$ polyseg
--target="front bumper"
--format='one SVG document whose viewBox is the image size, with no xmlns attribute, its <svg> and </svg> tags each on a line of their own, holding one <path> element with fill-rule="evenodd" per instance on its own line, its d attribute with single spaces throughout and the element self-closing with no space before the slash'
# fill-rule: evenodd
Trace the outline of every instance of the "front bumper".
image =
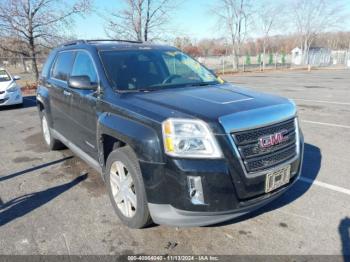
<svg viewBox="0 0 350 262">
<path fill-rule="evenodd" d="M 165 164 L 156 164 L 140 162 L 140 164 L 144 180 L 150 213 L 152 218 L 155 223 L 176 226 L 203 226 L 218 223 L 238 217 L 257 209 L 267 204 L 277 198 L 291 187 L 297 180 L 301 173 L 303 153 L 303 138 L 301 133 L 299 142 L 300 144 L 300 152 L 298 158 L 291 164 L 292 168 L 291 178 L 288 184 L 269 193 L 264 193 L 265 175 L 257 177 L 244 177 L 240 164 L 227 157 L 221 160 L 200 160 L 168 159 Z M 189 192 L 188 177 L 201 177 L 203 191 L 204 203 L 196 203 L 191 200 L 191 196 Z M 232 151 L 227 153 L 232 155 Z"/>
<path fill-rule="evenodd" d="M 286 191 L 297 181 L 298 177 L 297 176 L 288 186 L 284 187 L 276 192 L 250 205 L 232 210 L 227 211 L 215 212 L 200 212 L 181 210 L 177 209 L 170 205 L 164 204 L 155 204 L 149 203 L 148 205 L 151 216 L 154 222 L 158 224 L 162 224 L 172 226 L 192 227 L 197 226 L 205 226 L 219 223 L 233 219 L 244 215 L 260 208 L 264 206 L 274 200 L 280 196 Z"/>
<path fill-rule="evenodd" d="M 23 98 L 20 89 L 16 90 L 18 91 L 12 92 L 6 92 L 2 94 L 0 94 L 0 106 L 5 106 L 21 104 L 23 103 Z"/>
</svg>

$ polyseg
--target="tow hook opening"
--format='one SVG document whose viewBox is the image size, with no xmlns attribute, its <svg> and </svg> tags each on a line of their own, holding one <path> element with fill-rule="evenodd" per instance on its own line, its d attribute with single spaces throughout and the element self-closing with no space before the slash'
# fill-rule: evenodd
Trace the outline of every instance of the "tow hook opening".
<svg viewBox="0 0 350 262">
<path fill-rule="evenodd" d="M 189 194 L 191 201 L 192 204 L 197 205 L 205 205 L 201 177 L 197 176 L 188 176 L 187 178 L 188 182 Z"/>
</svg>

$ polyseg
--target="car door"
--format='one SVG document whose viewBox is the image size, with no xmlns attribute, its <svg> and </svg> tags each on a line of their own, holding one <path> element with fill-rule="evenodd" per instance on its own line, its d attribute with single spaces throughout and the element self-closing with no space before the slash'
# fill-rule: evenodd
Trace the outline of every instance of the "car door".
<svg viewBox="0 0 350 262">
<path fill-rule="evenodd" d="M 69 109 L 69 105 L 71 102 L 71 97 L 67 94 L 68 84 L 68 79 L 74 60 L 75 52 L 69 51 L 62 51 L 57 54 L 56 58 L 51 71 L 50 77 L 47 81 L 46 85 L 50 91 L 50 101 L 52 121 L 53 121 L 52 126 L 59 133 L 67 138 L 69 138 L 71 128 L 69 124 L 69 120 L 70 114 Z"/>
<path fill-rule="evenodd" d="M 69 88 L 70 95 L 73 102 L 70 105 L 71 123 L 73 135 L 72 142 L 80 148 L 86 153 L 95 159 L 97 159 L 97 142 L 96 138 L 97 124 L 97 114 L 96 110 L 97 96 L 97 90 Z M 83 50 L 77 52 L 70 76 L 88 76 L 92 84 L 93 83 L 98 83 L 99 81 L 95 65 L 89 53 Z"/>
</svg>

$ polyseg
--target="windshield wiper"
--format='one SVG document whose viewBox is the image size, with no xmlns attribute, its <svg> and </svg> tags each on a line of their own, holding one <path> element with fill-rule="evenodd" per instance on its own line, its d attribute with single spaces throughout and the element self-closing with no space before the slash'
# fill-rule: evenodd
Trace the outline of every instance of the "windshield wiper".
<svg viewBox="0 0 350 262">
<path fill-rule="evenodd" d="M 133 89 L 125 89 L 127 90 L 121 89 L 115 89 L 117 93 L 123 94 L 128 93 L 139 93 L 143 92 L 145 93 L 159 90 L 162 88 L 159 88 L 160 87 L 167 88 L 176 87 L 203 86 L 216 85 L 219 83 L 215 82 L 199 82 L 195 83 L 184 84 L 172 85 L 165 85 L 161 84 L 149 86 L 154 88 L 147 88 Z M 158 88 L 155 88 L 155 87 L 159 87 Z"/>
<path fill-rule="evenodd" d="M 148 92 L 155 91 L 155 89 L 136 89 L 124 90 L 116 89 L 116 92 L 119 93 L 123 94 L 126 93 L 133 93 Z"/>
<path fill-rule="evenodd" d="M 197 83 L 193 83 L 189 85 L 191 86 L 204 86 L 215 85 L 218 83 L 214 82 L 201 82 Z"/>
</svg>

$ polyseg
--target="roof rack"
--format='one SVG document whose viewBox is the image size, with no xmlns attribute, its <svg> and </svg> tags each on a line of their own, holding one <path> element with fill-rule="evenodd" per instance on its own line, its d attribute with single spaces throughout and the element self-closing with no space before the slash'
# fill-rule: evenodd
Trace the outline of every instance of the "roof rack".
<svg viewBox="0 0 350 262">
<path fill-rule="evenodd" d="M 140 44 L 144 42 L 140 41 L 131 40 L 113 39 L 91 39 L 89 40 L 78 40 L 70 41 L 66 43 L 63 44 L 63 46 L 69 46 L 73 45 L 84 44 L 96 42 L 118 42 L 131 43 Z"/>
<path fill-rule="evenodd" d="M 63 46 L 68 46 L 82 44 L 86 43 L 86 40 L 72 40 L 74 41 L 70 41 L 63 44 Z"/>
<path fill-rule="evenodd" d="M 143 43 L 142 41 L 132 40 L 115 39 L 93 39 L 91 40 L 86 40 L 86 42 L 118 42 L 133 43 Z"/>
</svg>

